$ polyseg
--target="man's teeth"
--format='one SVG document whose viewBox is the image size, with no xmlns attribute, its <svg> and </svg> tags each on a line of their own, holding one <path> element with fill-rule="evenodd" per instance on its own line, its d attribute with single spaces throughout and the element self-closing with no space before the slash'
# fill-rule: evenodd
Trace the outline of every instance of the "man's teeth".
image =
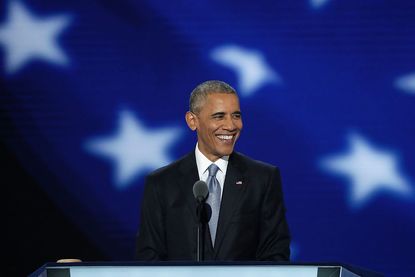
<svg viewBox="0 0 415 277">
<path fill-rule="evenodd" d="M 218 138 L 224 140 L 231 140 L 233 137 L 233 135 L 219 135 Z"/>
</svg>

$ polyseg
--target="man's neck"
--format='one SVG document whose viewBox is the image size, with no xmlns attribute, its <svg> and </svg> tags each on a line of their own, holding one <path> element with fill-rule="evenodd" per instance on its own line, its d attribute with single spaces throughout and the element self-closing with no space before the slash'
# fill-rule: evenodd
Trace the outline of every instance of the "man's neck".
<svg viewBox="0 0 415 277">
<path fill-rule="evenodd" d="M 209 155 L 205 154 L 203 150 L 200 147 L 198 142 L 196 145 L 196 147 L 200 154 L 204 156 L 207 159 L 213 163 L 215 163 L 217 160 L 222 159 L 226 160 L 227 161 L 229 160 L 229 156 L 221 156 L 223 157 L 214 156 L 210 157 Z"/>
</svg>

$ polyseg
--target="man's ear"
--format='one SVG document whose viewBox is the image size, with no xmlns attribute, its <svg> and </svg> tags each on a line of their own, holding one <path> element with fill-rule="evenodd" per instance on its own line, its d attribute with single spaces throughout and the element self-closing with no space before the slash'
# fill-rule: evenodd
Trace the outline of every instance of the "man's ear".
<svg viewBox="0 0 415 277">
<path fill-rule="evenodd" d="M 188 111 L 185 116 L 186 122 L 189 128 L 193 131 L 195 131 L 197 126 L 196 120 L 196 115 L 189 111 Z"/>
</svg>

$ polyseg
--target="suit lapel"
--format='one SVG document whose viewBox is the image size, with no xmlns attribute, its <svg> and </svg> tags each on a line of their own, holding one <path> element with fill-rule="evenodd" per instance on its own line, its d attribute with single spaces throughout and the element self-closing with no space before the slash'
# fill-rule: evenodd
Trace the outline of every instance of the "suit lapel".
<svg viewBox="0 0 415 277">
<path fill-rule="evenodd" d="M 217 230 L 215 248 L 214 246 L 215 255 L 215 259 L 218 254 L 225 235 L 226 231 L 229 226 L 230 221 L 232 216 L 235 209 L 238 205 L 239 200 L 245 190 L 245 185 L 243 182 L 243 174 L 244 170 L 243 165 L 240 161 L 240 156 L 236 153 L 234 153 L 230 156 L 226 174 L 222 198 Z"/>
</svg>

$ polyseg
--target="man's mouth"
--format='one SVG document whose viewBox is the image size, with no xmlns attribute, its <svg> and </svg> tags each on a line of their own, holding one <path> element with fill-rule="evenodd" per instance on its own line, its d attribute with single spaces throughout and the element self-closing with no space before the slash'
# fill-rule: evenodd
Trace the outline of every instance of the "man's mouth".
<svg viewBox="0 0 415 277">
<path fill-rule="evenodd" d="M 216 137 L 218 137 L 221 141 L 228 142 L 232 141 L 232 139 L 236 136 L 234 135 L 216 135 Z"/>
</svg>

